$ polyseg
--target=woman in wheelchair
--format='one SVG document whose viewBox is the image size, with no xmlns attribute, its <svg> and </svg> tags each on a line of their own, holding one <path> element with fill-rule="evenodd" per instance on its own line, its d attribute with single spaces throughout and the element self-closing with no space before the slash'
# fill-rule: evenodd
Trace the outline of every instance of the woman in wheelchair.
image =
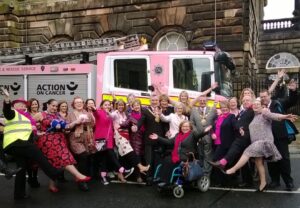
<svg viewBox="0 0 300 208">
<path fill-rule="evenodd" d="M 173 149 L 170 155 L 164 158 L 162 162 L 159 174 L 157 178 L 156 182 L 159 182 L 158 186 L 162 187 L 170 184 L 171 175 L 174 168 L 175 168 L 183 161 L 187 161 L 190 152 L 196 153 L 196 149 L 197 143 L 199 138 L 204 136 L 206 134 L 211 130 L 212 126 L 205 128 L 203 132 L 198 132 L 193 129 L 191 122 L 187 121 L 182 121 L 179 126 L 179 133 L 175 135 L 175 137 L 168 139 L 160 137 L 156 134 L 152 134 L 148 137 L 153 140 L 158 140 L 158 142 L 167 145 L 173 146 Z"/>
</svg>

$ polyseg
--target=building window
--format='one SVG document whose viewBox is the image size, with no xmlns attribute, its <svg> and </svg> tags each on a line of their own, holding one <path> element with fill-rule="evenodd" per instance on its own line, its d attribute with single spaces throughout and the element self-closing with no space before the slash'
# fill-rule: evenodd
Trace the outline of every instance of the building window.
<svg viewBox="0 0 300 208">
<path fill-rule="evenodd" d="M 184 50 L 188 49 L 188 44 L 186 39 L 182 34 L 175 32 L 169 32 L 160 38 L 157 44 L 157 50 L 160 51 L 175 51 Z"/>
<path fill-rule="evenodd" d="M 300 67 L 300 63 L 297 57 L 290 53 L 282 52 L 283 53 L 278 53 L 271 57 L 268 61 L 266 65 L 266 69 L 271 70 L 269 69 L 284 68 L 296 68 Z"/>
<path fill-rule="evenodd" d="M 147 79 L 147 60 L 145 59 L 117 59 L 115 60 L 114 61 L 114 77 L 115 87 L 130 89 L 136 90 L 147 91 L 148 82 Z"/>
</svg>

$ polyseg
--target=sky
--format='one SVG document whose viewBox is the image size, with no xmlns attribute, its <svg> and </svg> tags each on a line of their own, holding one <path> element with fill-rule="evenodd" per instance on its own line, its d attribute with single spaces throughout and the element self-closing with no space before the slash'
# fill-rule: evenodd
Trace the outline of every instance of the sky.
<svg viewBox="0 0 300 208">
<path fill-rule="evenodd" d="M 272 19 L 277 19 L 293 17 L 292 12 L 293 14 L 294 6 L 294 0 L 268 0 L 268 4 L 267 5 L 264 9 L 265 14 L 264 17 L 265 20 Z"/>
</svg>

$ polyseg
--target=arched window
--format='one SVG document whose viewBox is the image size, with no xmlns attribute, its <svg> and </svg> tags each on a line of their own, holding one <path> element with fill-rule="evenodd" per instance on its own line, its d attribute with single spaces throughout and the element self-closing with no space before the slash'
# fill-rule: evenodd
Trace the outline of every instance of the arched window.
<svg viewBox="0 0 300 208">
<path fill-rule="evenodd" d="M 300 67 L 300 63 L 297 57 L 290 53 L 282 52 L 276 54 L 269 59 L 266 65 L 266 69 L 268 70 L 278 68 L 293 68 Z"/>
<path fill-rule="evenodd" d="M 158 40 L 156 49 L 159 51 L 175 51 L 184 50 L 188 49 L 188 44 L 186 38 L 182 34 L 175 32 L 169 32 L 163 36 Z"/>
</svg>

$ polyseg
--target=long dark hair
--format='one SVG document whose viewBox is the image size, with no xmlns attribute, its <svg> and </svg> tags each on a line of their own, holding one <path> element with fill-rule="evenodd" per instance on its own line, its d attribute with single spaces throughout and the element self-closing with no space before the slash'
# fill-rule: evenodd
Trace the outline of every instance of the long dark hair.
<svg viewBox="0 0 300 208">
<path fill-rule="evenodd" d="M 43 107 L 42 110 L 45 111 L 47 110 L 47 105 L 49 105 L 53 102 L 57 100 L 53 99 L 49 99 L 48 101 L 43 103 Z"/>
<path fill-rule="evenodd" d="M 32 111 L 31 106 L 34 101 L 36 101 L 38 105 L 38 111 L 40 107 L 40 103 L 39 102 L 36 98 L 32 98 L 28 100 L 28 104 L 27 108 L 28 112 L 29 112 L 31 113 L 31 109 Z"/>
</svg>

